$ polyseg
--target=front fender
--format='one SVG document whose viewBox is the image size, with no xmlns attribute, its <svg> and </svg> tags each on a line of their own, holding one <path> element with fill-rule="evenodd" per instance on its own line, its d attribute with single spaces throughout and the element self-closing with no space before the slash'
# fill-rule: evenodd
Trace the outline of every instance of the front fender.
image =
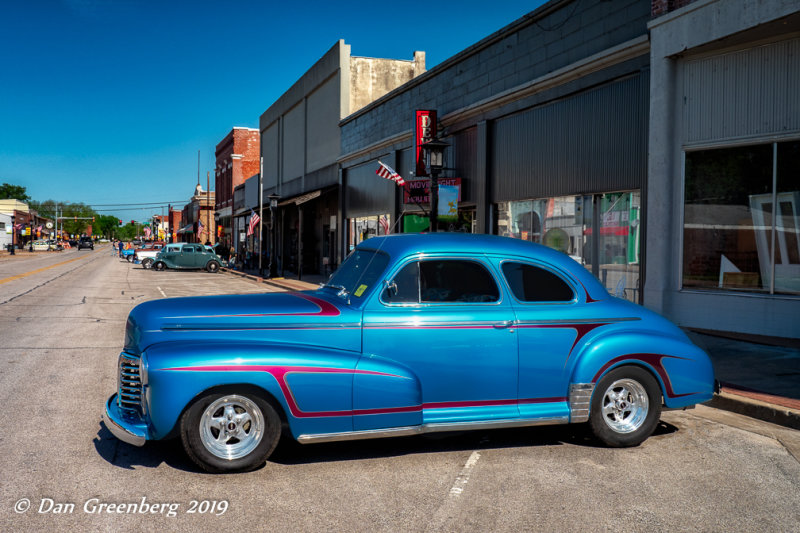
<svg viewBox="0 0 800 533">
<path fill-rule="evenodd" d="M 620 366 L 631 364 L 641 366 L 649 370 L 659 382 L 665 405 L 670 408 L 684 407 L 712 399 L 714 388 L 714 373 L 710 359 L 706 353 L 686 339 L 650 331 L 643 332 L 621 332 L 608 335 L 600 338 L 585 347 L 579 354 L 572 374 L 571 383 L 590 383 L 595 384 L 609 371 Z"/>
<path fill-rule="evenodd" d="M 151 345 L 142 356 L 145 369 L 144 384 L 145 406 L 151 437 L 157 439 L 167 436 L 176 426 L 183 411 L 197 398 L 210 389 L 223 386 L 249 385 L 261 388 L 276 400 L 284 412 L 292 434 L 352 431 L 352 382 L 358 354 L 342 351 L 300 345 L 198 342 L 171 342 Z"/>
</svg>

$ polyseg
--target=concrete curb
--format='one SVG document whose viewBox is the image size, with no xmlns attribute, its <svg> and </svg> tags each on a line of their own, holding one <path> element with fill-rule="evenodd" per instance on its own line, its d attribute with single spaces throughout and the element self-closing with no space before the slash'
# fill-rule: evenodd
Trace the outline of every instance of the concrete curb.
<svg viewBox="0 0 800 533">
<path fill-rule="evenodd" d="M 790 408 L 722 391 L 720 394 L 715 394 L 713 399 L 705 405 L 719 409 L 736 413 L 790 428 L 800 430 L 800 410 Z"/>
<path fill-rule="evenodd" d="M 317 284 L 309 283 L 296 280 L 286 280 L 282 279 L 278 280 L 269 279 L 222 267 L 220 270 L 224 272 L 244 278 L 258 283 L 262 283 L 288 291 L 309 290 L 317 288 Z"/>
</svg>

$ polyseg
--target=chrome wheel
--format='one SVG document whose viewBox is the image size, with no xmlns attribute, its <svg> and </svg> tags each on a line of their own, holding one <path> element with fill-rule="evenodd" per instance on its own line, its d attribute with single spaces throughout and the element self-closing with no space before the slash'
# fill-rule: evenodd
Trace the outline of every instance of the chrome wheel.
<svg viewBox="0 0 800 533">
<path fill-rule="evenodd" d="M 631 433 L 640 428 L 646 419 L 649 409 L 649 401 L 647 392 L 641 384 L 632 379 L 625 378 L 613 382 L 603 394 L 601 411 L 603 419 L 610 429 L 617 433 Z"/>
<path fill-rule="evenodd" d="M 255 450 L 263 438 L 265 423 L 261 409 L 252 401 L 246 397 L 235 395 L 228 395 L 217 399 L 206 408 L 200 418 L 200 436 L 203 446 L 213 455 L 222 459 L 236 459 L 246 456 Z"/>
</svg>

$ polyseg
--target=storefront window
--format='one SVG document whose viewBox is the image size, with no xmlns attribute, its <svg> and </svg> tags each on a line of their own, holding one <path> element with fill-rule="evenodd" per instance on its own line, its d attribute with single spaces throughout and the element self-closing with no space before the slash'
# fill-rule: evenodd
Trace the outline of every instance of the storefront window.
<svg viewBox="0 0 800 533">
<path fill-rule="evenodd" d="M 542 244 L 563 252 L 585 267 L 601 280 L 612 294 L 633 301 L 638 301 L 639 291 L 639 226 L 641 202 L 639 192 L 620 192 L 603 194 L 561 197 L 507 202 L 498 205 L 497 230 L 498 234 Z M 595 207 L 599 216 L 594 217 Z"/>
<path fill-rule="evenodd" d="M 791 142 L 691 152 L 686 154 L 686 170 L 684 231 L 683 287 L 694 288 L 792 294 L 800 294 L 800 142 Z M 773 209 L 775 199 L 778 207 Z"/>
<path fill-rule="evenodd" d="M 348 238 L 349 244 L 349 250 L 353 250 L 358 244 L 371 237 L 382 235 L 387 235 L 395 231 L 392 227 L 391 214 L 386 214 L 353 218 L 348 219 L 349 234 Z"/>
</svg>

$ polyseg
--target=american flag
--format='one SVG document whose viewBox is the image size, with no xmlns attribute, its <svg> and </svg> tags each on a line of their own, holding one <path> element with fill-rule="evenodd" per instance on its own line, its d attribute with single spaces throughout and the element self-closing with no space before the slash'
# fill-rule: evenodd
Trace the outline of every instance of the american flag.
<svg viewBox="0 0 800 533">
<path fill-rule="evenodd" d="M 200 234 L 204 232 L 205 230 L 205 228 L 201 220 L 198 220 L 198 234 Z"/>
<path fill-rule="evenodd" d="M 389 223 L 387 217 L 384 215 L 379 218 L 379 222 L 384 231 L 384 235 L 386 235 L 390 234 L 390 230 Z"/>
<path fill-rule="evenodd" d="M 260 218 L 257 213 L 251 209 L 251 216 L 248 228 L 247 235 L 248 236 L 253 234 L 257 225 L 259 224 Z"/>
<path fill-rule="evenodd" d="M 392 180 L 399 186 L 405 185 L 405 180 L 396 172 L 392 168 L 385 164 L 380 161 L 378 161 L 380 168 L 375 171 L 377 175 L 386 179 Z"/>
</svg>

